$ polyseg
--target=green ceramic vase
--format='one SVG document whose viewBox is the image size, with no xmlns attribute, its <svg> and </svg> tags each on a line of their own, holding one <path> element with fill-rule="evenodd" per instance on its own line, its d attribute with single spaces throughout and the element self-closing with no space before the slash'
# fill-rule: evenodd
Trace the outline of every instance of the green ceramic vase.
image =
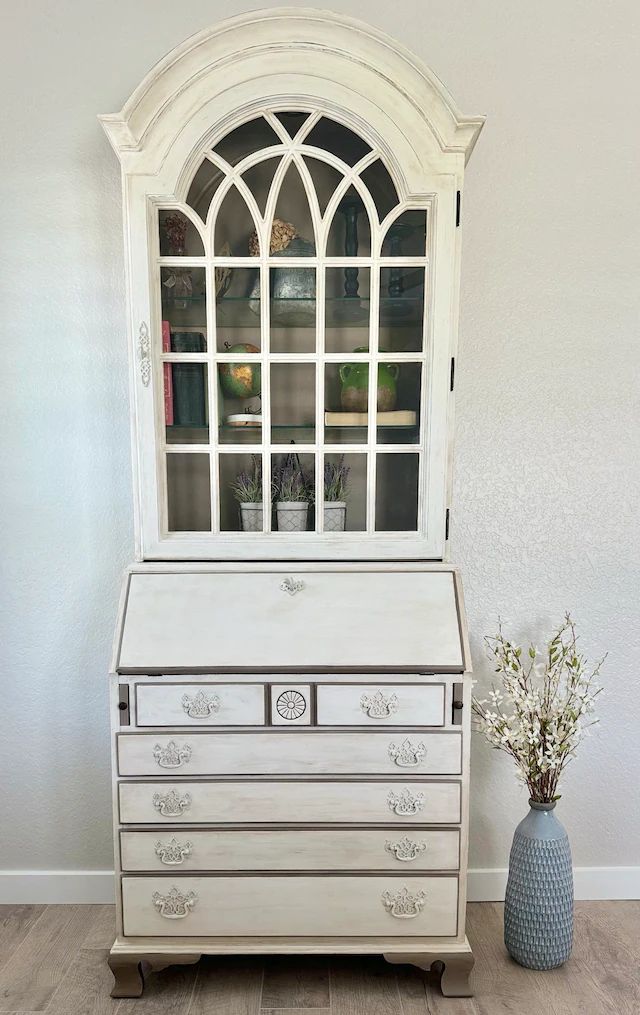
<svg viewBox="0 0 640 1015">
<path fill-rule="evenodd" d="M 339 374 L 342 383 L 341 392 L 341 404 L 344 411 L 361 412 L 366 412 L 368 407 L 369 364 L 360 362 L 340 365 Z M 396 364 L 389 364 L 379 363 L 378 368 L 377 391 L 377 412 L 391 411 L 395 408 L 397 399 L 397 380 L 400 367 Z M 364 346 L 353 350 L 358 353 L 368 351 Z"/>
</svg>

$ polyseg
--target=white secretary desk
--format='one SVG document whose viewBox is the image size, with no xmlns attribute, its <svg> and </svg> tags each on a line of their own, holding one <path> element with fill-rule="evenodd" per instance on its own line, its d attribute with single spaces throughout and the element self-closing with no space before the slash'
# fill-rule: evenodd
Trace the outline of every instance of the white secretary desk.
<svg viewBox="0 0 640 1015">
<path fill-rule="evenodd" d="M 460 580 L 446 560 L 463 174 L 484 119 L 463 117 L 440 82 L 405 48 L 360 22 L 316 10 L 273 9 L 226 21 L 178 46 L 152 70 L 119 113 L 100 118 L 123 167 L 136 521 L 136 560 L 125 580 L 117 629 L 111 684 L 118 934 L 110 956 L 117 996 L 139 996 L 144 971 L 210 954 L 240 952 L 383 952 L 391 962 L 444 963 L 443 992 L 465 994 L 473 958 L 465 936 L 470 667 Z"/>
</svg>

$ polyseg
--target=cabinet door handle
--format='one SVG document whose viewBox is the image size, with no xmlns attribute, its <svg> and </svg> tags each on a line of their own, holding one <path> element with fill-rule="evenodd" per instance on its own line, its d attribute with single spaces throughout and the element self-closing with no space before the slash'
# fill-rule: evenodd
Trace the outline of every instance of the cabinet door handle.
<svg viewBox="0 0 640 1015">
<path fill-rule="evenodd" d="M 191 804 L 191 796 L 188 792 L 181 797 L 175 789 L 163 794 L 155 793 L 152 799 L 153 806 L 161 815 L 169 817 L 174 816 L 180 816 Z"/>
<path fill-rule="evenodd" d="M 188 743 L 180 747 L 175 741 L 171 740 L 164 747 L 160 744 L 156 744 L 153 751 L 153 755 L 157 763 L 161 768 L 170 769 L 177 769 L 188 763 L 191 757 L 192 749 Z"/>
<path fill-rule="evenodd" d="M 387 799 L 388 806 L 391 811 L 400 816 L 408 816 L 416 814 L 422 811 L 424 804 L 424 793 L 413 794 L 409 788 L 405 788 L 400 794 L 393 791 L 389 792 Z"/>
<path fill-rule="evenodd" d="M 185 693 L 182 698 L 182 707 L 184 712 L 192 718 L 206 718 L 220 710 L 221 704 L 220 698 L 216 694 L 207 695 L 204 691 L 200 690 L 193 697 Z"/>
<path fill-rule="evenodd" d="M 192 855 L 193 845 L 190 841 L 180 844 L 174 836 L 170 841 L 164 844 L 160 841 L 156 842 L 155 853 L 162 863 L 169 866 L 175 866 L 183 864 L 184 860 Z"/>
<path fill-rule="evenodd" d="M 413 894 L 405 887 L 399 891 L 394 893 L 388 891 L 382 894 L 382 902 L 385 909 L 393 917 L 401 919 L 412 919 L 418 916 L 422 910 L 427 897 L 423 891 Z"/>
<path fill-rule="evenodd" d="M 426 746 L 422 741 L 415 746 L 407 737 L 399 747 L 394 743 L 389 744 L 388 753 L 389 757 L 398 767 L 407 768 L 419 766 L 426 753 Z"/>
<path fill-rule="evenodd" d="M 138 354 L 142 384 L 147 388 L 151 378 L 151 362 L 150 349 L 151 345 L 149 331 L 146 322 L 142 321 L 140 325 L 138 337 Z"/>
<path fill-rule="evenodd" d="M 421 854 L 425 852 L 427 847 L 427 843 L 423 841 L 412 841 L 406 835 L 403 838 L 395 842 L 387 840 L 385 844 L 385 850 L 394 856 L 398 861 L 405 862 L 412 862 Z"/>
<path fill-rule="evenodd" d="M 174 885 L 165 896 L 159 892 L 153 892 L 152 899 L 153 904 L 161 916 L 167 919 L 182 919 L 187 917 L 197 902 L 197 896 L 195 892 L 191 891 L 184 893 L 180 892 Z"/>
<path fill-rule="evenodd" d="M 374 696 L 363 694 L 360 699 L 360 706 L 362 711 L 371 718 L 383 719 L 391 716 L 398 710 L 399 702 L 395 692 L 387 696 L 379 689 Z"/>
</svg>

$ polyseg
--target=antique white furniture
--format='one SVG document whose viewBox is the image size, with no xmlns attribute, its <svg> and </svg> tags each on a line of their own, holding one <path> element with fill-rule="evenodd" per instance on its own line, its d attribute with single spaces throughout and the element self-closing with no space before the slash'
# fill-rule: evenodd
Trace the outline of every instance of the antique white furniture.
<svg viewBox="0 0 640 1015">
<path fill-rule="evenodd" d="M 240 16 L 186 41 L 156 66 L 118 114 L 100 117 L 122 165 L 128 288 L 137 561 L 126 576 L 117 628 L 111 683 L 118 932 L 110 957 L 118 997 L 142 992 L 142 972 L 212 954 L 243 952 L 381 952 L 392 962 L 444 963 L 443 992 L 465 995 L 473 959 L 465 934 L 470 664 L 460 581 L 446 560 L 463 172 L 484 119 L 463 117 L 439 81 L 404 48 L 362 23 L 317 10 L 277 9 Z M 235 493 L 241 472 L 253 482 L 253 508 L 240 509 Z M 330 486 L 348 470 L 348 489 Z"/>
</svg>

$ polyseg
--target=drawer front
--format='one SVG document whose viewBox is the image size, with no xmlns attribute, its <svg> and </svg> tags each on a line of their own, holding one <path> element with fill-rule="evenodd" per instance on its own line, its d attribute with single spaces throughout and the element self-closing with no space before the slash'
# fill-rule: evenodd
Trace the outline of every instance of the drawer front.
<svg viewBox="0 0 640 1015">
<path fill-rule="evenodd" d="M 150 824 L 199 823 L 358 823 L 453 824 L 460 822 L 460 784 L 456 782 L 388 781 L 366 781 L 360 782 L 322 782 L 256 781 L 119 783 L 120 818 L 122 823 Z"/>
<path fill-rule="evenodd" d="M 307 871 L 345 871 L 372 870 L 401 872 L 418 870 L 453 871 L 459 869 L 459 831 L 455 829 L 413 829 L 409 833 L 392 827 L 387 829 L 206 830 L 121 831 L 121 858 L 124 871 Z"/>
<path fill-rule="evenodd" d="M 445 722 L 445 684 L 414 685 L 364 684 L 334 685 L 317 686 L 317 724 L 328 726 L 443 726 Z"/>
<path fill-rule="evenodd" d="M 263 684 L 237 684 L 200 683 L 196 684 L 170 683 L 155 684 L 137 683 L 136 688 L 136 713 L 138 726 L 208 726 L 265 725 L 265 689 Z"/>
<path fill-rule="evenodd" d="M 341 876 L 238 877 L 228 876 L 179 876 L 171 877 L 125 876 L 122 881 L 124 934 L 128 936 L 343 936 L 347 927 L 350 936 L 456 936 L 458 884 L 456 876 Z"/>
<path fill-rule="evenodd" d="M 168 770 L 187 777 L 196 775 L 383 774 L 461 774 L 461 736 L 459 732 L 444 733 L 404 732 L 398 733 L 305 733 L 265 731 L 257 733 L 178 733 L 162 736 L 155 733 L 118 735 L 119 773 L 124 776 L 166 775 Z"/>
</svg>

